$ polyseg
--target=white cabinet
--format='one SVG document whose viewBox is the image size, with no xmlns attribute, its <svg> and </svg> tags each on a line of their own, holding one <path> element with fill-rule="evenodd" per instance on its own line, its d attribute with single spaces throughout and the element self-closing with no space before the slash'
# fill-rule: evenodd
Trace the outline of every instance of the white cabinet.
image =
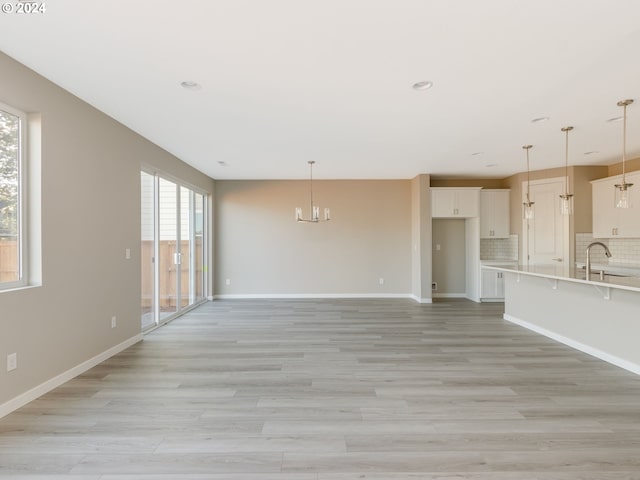
<svg viewBox="0 0 640 480">
<path fill-rule="evenodd" d="M 626 182 L 634 184 L 630 189 L 631 207 L 626 209 L 615 208 L 615 184 L 621 183 L 621 176 L 611 177 L 592 181 L 593 223 L 593 238 L 640 238 L 640 172 L 633 172 L 626 175 Z"/>
<path fill-rule="evenodd" d="M 480 234 L 481 238 L 508 238 L 510 231 L 510 197 L 510 190 L 483 190 L 480 191 Z"/>
<path fill-rule="evenodd" d="M 491 269 L 482 268 L 481 281 L 481 299 L 484 301 L 504 301 L 504 279 L 503 272 L 499 272 Z"/>
<path fill-rule="evenodd" d="M 431 187 L 432 215 L 433 218 L 471 218 L 479 216 L 479 196 L 480 188 L 475 187 L 471 188 L 463 188 Z"/>
<path fill-rule="evenodd" d="M 592 228 L 594 238 L 606 238 L 615 236 L 616 228 L 618 228 L 618 213 L 615 208 L 614 201 L 615 193 L 614 188 L 615 180 L 607 178 L 592 182 L 592 219 L 593 223 Z"/>
</svg>

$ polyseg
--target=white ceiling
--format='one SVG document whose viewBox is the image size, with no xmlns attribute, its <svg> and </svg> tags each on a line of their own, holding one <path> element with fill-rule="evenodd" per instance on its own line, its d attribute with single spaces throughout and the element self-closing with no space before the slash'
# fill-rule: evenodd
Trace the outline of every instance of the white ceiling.
<svg viewBox="0 0 640 480">
<path fill-rule="evenodd" d="M 316 160 L 315 178 L 411 178 L 422 172 L 444 177 L 503 177 L 527 169 L 522 144 L 531 143 L 531 169 L 535 170 L 564 165 L 564 125 L 575 126 L 570 138 L 570 164 L 605 164 L 620 161 L 622 149 L 622 123 L 605 121 L 623 113 L 616 101 L 630 97 L 637 100 L 629 109 L 628 157 L 640 155 L 640 0 L 186 0 L 111 0 L 107 1 L 59 0 L 46 2 L 46 13 L 28 15 L 0 14 L 0 49 L 210 176 L 220 179 L 272 179 L 305 178 L 308 174 L 307 160 Z M 418 92 L 410 87 L 421 79 L 433 81 L 432 89 Z M 187 79 L 202 84 L 199 91 L 188 91 L 179 85 Z M 546 123 L 531 123 L 532 118 L 551 117 Z"/>
</svg>

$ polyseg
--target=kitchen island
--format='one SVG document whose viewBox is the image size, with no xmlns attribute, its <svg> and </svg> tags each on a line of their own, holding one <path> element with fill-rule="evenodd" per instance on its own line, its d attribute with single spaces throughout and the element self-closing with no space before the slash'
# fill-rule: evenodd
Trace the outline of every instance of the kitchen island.
<svg viewBox="0 0 640 480">
<path fill-rule="evenodd" d="M 585 270 L 550 266 L 484 266 L 502 272 L 505 283 L 505 319 L 640 375 L 640 277 L 626 277 L 593 273 L 590 281 L 585 279 Z"/>
</svg>

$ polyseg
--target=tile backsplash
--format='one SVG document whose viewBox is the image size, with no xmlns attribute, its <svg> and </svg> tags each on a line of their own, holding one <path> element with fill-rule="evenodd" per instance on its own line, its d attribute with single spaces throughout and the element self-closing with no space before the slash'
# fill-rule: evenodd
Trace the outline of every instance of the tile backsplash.
<svg viewBox="0 0 640 480">
<path fill-rule="evenodd" d="M 518 260 L 518 235 L 512 235 L 508 238 L 484 238 L 480 240 L 480 256 L 481 260 Z"/>
<path fill-rule="evenodd" d="M 586 261 L 586 249 L 589 244 L 594 241 L 599 241 L 607 245 L 612 255 L 611 259 L 606 257 L 602 248 L 592 248 L 591 255 L 592 263 L 597 264 L 606 264 L 624 266 L 640 266 L 640 238 L 608 238 L 602 239 L 598 238 L 594 239 L 591 233 L 578 233 L 576 236 L 576 262 L 583 263 Z"/>
</svg>

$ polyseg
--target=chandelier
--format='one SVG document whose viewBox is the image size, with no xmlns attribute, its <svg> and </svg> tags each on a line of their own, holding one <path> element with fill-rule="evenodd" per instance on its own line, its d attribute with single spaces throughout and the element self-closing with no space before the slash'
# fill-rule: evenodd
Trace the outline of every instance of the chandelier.
<svg viewBox="0 0 640 480">
<path fill-rule="evenodd" d="M 627 116 L 627 106 L 633 103 L 633 99 L 626 99 L 628 100 L 619 101 L 616 105 L 624 107 L 623 122 L 623 144 L 622 167 L 622 182 L 615 185 L 615 208 L 630 208 L 629 188 L 634 184 L 626 182 L 625 173 L 626 149 L 626 138 Z"/>
<path fill-rule="evenodd" d="M 317 223 L 321 221 L 330 221 L 330 209 L 325 207 L 324 212 L 324 218 L 325 219 L 321 220 L 319 215 L 320 211 L 319 207 L 314 204 L 313 197 L 313 166 L 315 163 L 315 161 L 308 161 L 310 169 L 310 180 L 309 184 L 310 194 L 310 209 L 311 217 L 307 219 L 302 217 L 302 208 L 298 207 L 295 208 L 296 222 Z"/>
<path fill-rule="evenodd" d="M 568 144 L 569 132 L 574 129 L 572 126 L 569 126 L 561 128 L 561 132 L 565 132 L 566 136 L 565 145 L 565 178 L 566 176 L 565 190 L 563 195 L 560 195 L 561 202 L 560 203 L 560 213 L 563 215 L 573 215 L 573 199 L 574 195 L 569 192 L 569 185 L 568 162 L 568 153 L 569 149 Z"/>
<path fill-rule="evenodd" d="M 523 214 L 525 219 L 533 219 L 534 215 L 534 209 L 533 207 L 535 202 L 530 201 L 530 179 L 529 156 L 529 151 L 532 147 L 532 145 L 524 145 L 522 148 L 526 150 L 527 170 L 527 185 L 526 200 L 523 204 Z"/>
</svg>

